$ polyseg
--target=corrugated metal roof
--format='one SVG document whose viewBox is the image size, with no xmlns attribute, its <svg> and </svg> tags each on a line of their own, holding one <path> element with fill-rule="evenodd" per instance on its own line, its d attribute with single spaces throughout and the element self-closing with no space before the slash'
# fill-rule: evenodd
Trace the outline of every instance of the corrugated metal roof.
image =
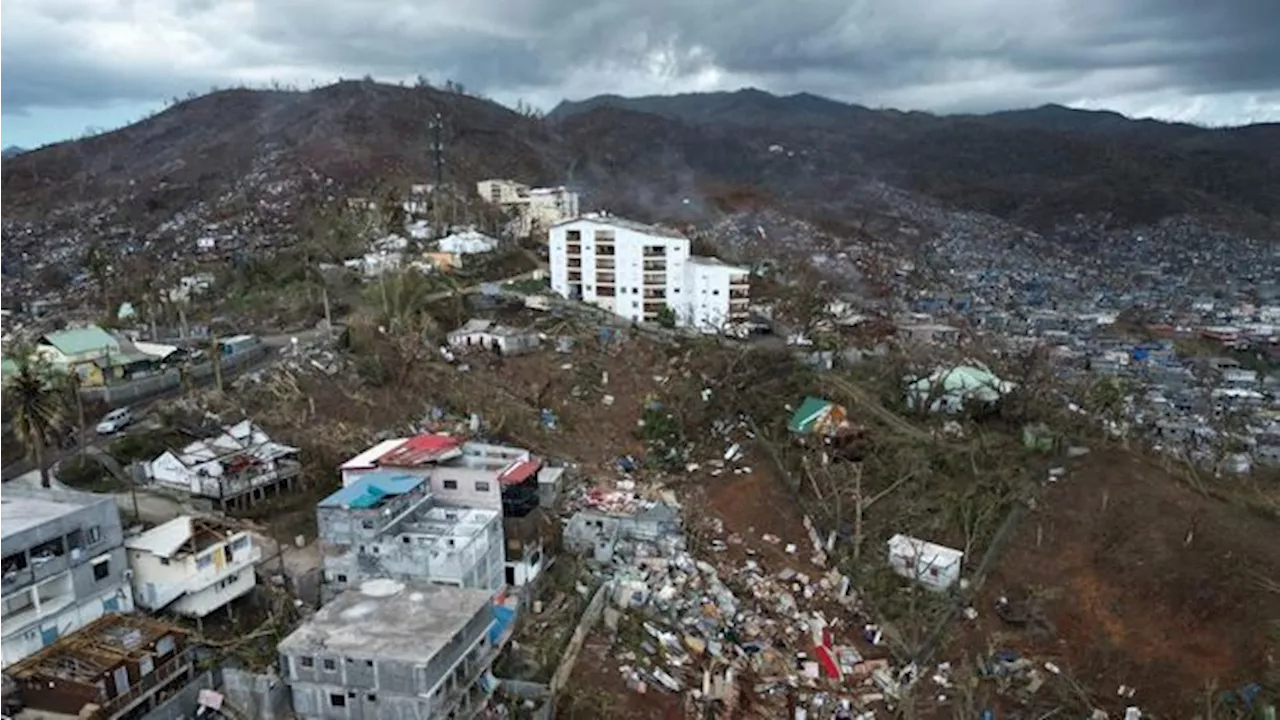
<svg viewBox="0 0 1280 720">
<path fill-rule="evenodd" d="M 540 460 L 535 459 L 517 461 L 513 463 L 500 473 L 498 477 L 500 484 L 505 485 L 511 485 L 518 484 L 534 476 L 540 468 L 542 464 Z"/>
<path fill-rule="evenodd" d="M 165 558 L 172 557 L 192 537 L 192 516 L 179 516 L 140 535 L 126 540 L 125 545 L 127 549 L 143 551 Z"/>
<path fill-rule="evenodd" d="M 119 349 L 119 344 L 113 336 L 98 326 L 87 327 L 51 333 L 44 336 L 44 340 L 59 351 L 66 355 L 77 355 L 109 349 L 113 351 Z"/>
<path fill-rule="evenodd" d="M 379 458 L 377 462 L 378 466 L 401 467 L 409 467 L 433 463 L 460 456 L 462 440 L 448 435 L 422 434 L 409 439 L 393 450 Z"/>
<path fill-rule="evenodd" d="M 325 498 L 319 503 L 318 507 L 365 509 L 376 507 L 387 497 L 401 495 L 411 492 L 426 482 L 425 478 L 407 474 L 378 473 L 365 476 Z"/>
</svg>

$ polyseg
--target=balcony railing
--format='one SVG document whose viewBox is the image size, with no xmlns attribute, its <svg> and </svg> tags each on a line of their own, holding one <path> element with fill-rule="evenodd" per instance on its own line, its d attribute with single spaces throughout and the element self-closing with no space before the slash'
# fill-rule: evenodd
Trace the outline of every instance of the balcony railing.
<svg viewBox="0 0 1280 720">
<path fill-rule="evenodd" d="M 665 259 L 660 260 L 644 260 L 644 271 L 664 271 L 668 268 Z"/>
<path fill-rule="evenodd" d="M 109 717 L 123 712 L 150 694 L 157 688 L 184 671 L 192 665 L 190 659 L 184 652 L 180 652 L 178 656 L 156 667 L 151 673 L 144 677 L 134 686 L 124 693 L 101 704 L 101 717 Z"/>
<path fill-rule="evenodd" d="M 200 494 L 207 497 L 223 498 L 237 496 L 256 488 L 272 484 L 278 481 L 294 477 L 300 473 L 301 464 L 297 461 L 285 459 L 274 460 L 274 467 L 264 469 L 259 467 L 220 477 L 200 477 Z"/>
<path fill-rule="evenodd" d="M 569 257 L 580 256 L 581 254 L 581 245 L 576 243 L 566 245 L 566 252 Z"/>
<path fill-rule="evenodd" d="M 667 281 L 667 277 L 666 273 L 660 273 L 646 272 L 644 275 L 644 284 L 651 286 L 665 286 Z"/>
<path fill-rule="evenodd" d="M 616 268 L 616 260 L 612 257 L 603 257 L 597 256 L 595 263 L 597 269 L 603 269 L 612 270 Z"/>
</svg>

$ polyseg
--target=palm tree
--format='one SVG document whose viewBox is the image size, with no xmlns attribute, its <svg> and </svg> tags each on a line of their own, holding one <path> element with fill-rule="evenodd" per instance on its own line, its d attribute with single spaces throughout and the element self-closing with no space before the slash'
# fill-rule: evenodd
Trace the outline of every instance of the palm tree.
<svg viewBox="0 0 1280 720">
<path fill-rule="evenodd" d="M 16 437 L 24 446 L 39 469 L 42 487 L 52 487 L 45 455 L 46 451 L 62 428 L 66 407 L 63 394 L 52 378 L 52 371 L 47 363 L 24 349 L 16 355 L 16 369 L 7 385 L 3 388 L 3 403 L 12 416 L 12 426 Z"/>
</svg>

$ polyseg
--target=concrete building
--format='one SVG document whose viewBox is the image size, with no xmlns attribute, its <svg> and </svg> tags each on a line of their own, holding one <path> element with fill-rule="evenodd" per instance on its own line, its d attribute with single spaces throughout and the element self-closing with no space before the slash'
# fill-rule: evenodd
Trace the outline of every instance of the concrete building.
<svg viewBox="0 0 1280 720">
<path fill-rule="evenodd" d="M 3 561 L 2 655 L 5 667 L 54 643 L 59 637 L 76 630 L 113 611 L 127 612 L 133 610 L 133 596 L 126 575 L 127 564 L 119 511 L 112 496 L 25 487 L 7 483 L 0 502 Z"/>
<path fill-rule="evenodd" d="M 568 299 L 588 302 L 632 321 L 657 322 L 669 311 L 677 324 L 712 334 L 748 320 L 749 271 L 720 261 L 691 255 L 689 239 L 679 232 L 609 216 L 593 215 L 561 223 L 551 227 L 549 245 L 551 288 Z"/>
<path fill-rule="evenodd" d="M 482 198 L 501 207 L 514 210 L 517 214 L 516 233 L 521 237 L 529 237 L 536 233 L 544 231 L 556 224 L 579 215 L 579 194 L 564 187 L 544 188 L 534 188 L 509 180 L 490 179 L 477 183 L 477 190 Z"/>
<path fill-rule="evenodd" d="M 502 536 L 505 542 L 504 565 L 507 584 L 521 585 L 536 579 L 545 565 L 543 523 L 523 521 L 540 506 L 543 494 L 554 494 L 563 473 L 563 469 L 547 467 L 525 449 L 471 441 L 447 436 L 426 434 L 411 438 L 385 441 L 344 463 L 341 468 L 344 485 L 349 487 L 367 476 L 385 476 L 386 472 L 420 478 L 435 503 L 443 506 L 493 511 L 502 517 Z"/>
<path fill-rule="evenodd" d="M 407 720 L 413 718 L 472 718 L 483 708 L 497 684 L 489 669 L 507 635 L 497 630 L 490 591 L 426 584 L 406 584 L 391 580 L 374 580 L 338 595 L 278 646 L 282 675 L 291 688 L 295 715 L 306 720 Z"/>
<path fill-rule="evenodd" d="M 250 592 L 256 585 L 255 565 L 261 558 L 261 548 L 255 546 L 249 533 L 234 529 L 214 519 L 180 516 L 125 542 L 130 566 L 133 572 L 132 584 L 137 605 L 151 611 L 167 610 L 187 617 L 202 618 Z"/>
<path fill-rule="evenodd" d="M 428 479 L 420 475 L 384 471 L 367 474 L 326 498 L 317 507 L 317 521 L 326 598 L 375 578 L 428 582 L 482 590 L 492 594 L 502 587 L 504 562 L 502 521 L 500 511 L 441 504 L 436 498 Z"/>
<path fill-rule="evenodd" d="M 7 668 L 4 674 L 13 679 L 25 707 L 56 717 L 77 717 L 81 720 L 114 720 L 142 717 L 157 706 L 161 700 L 187 685 L 194 677 L 194 660 L 187 644 L 187 633 L 180 628 L 145 616 L 112 613 L 102 617 L 31 656 Z"/>
<path fill-rule="evenodd" d="M 447 342 L 450 348 L 459 351 L 485 350 L 507 356 L 535 351 L 540 346 L 540 338 L 537 332 L 498 324 L 489 319 L 471 318 L 463 325 L 447 334 Z"/>
<path fill-rule="evenodd" d="M 145 465 L 147 478 L 161 488 L 210 500 L 223 511 L 248 507 L 256 502 L 289 490 L 300 471 L 297 448 L 275 443 L 264 431 L 248 420 L 227 427 L 216 437 L 191 443 L 178 451 L 167 451 Z"/>
</svg>

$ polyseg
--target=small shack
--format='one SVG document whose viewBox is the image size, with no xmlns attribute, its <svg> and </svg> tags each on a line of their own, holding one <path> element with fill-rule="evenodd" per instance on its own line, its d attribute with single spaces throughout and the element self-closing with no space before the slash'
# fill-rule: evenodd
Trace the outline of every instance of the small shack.
<svg viewBox="0 0 1280 720">
<path fill-rule="evenodd" d="M 916 581 L 932 590 L 940 591 L 947 590 L 959 581 L 964 553 L 958 550 L 897 533 L 888 542 L 888 557 L 890 565 L 896 573 L 905 578 Z"/>
</svg>

